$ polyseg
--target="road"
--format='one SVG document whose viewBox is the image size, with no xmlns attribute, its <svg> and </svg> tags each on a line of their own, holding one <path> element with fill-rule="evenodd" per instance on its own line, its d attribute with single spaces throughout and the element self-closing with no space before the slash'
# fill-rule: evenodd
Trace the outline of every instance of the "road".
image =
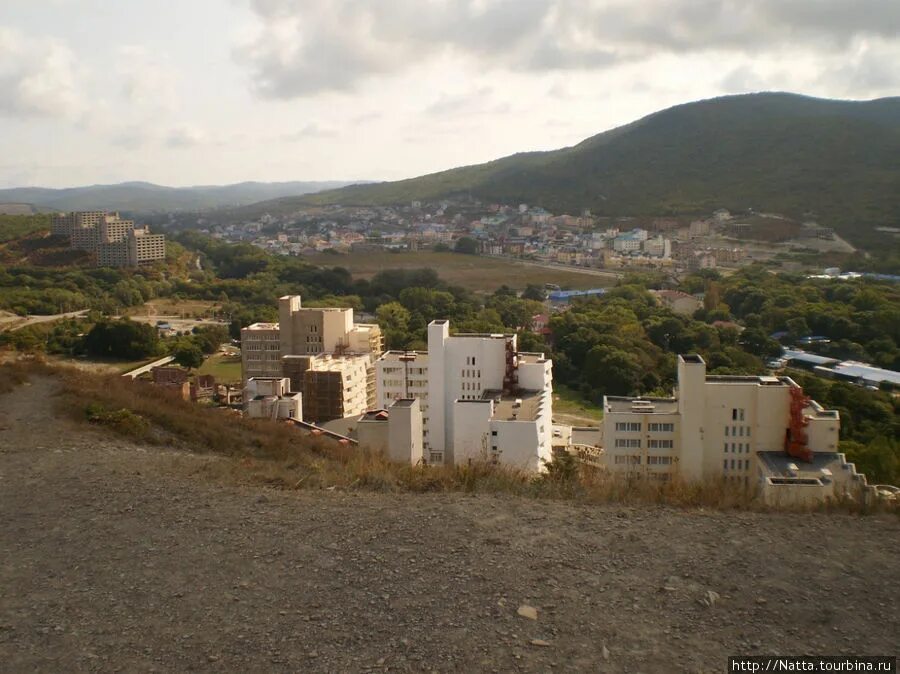
<svg viewBox="0 0 900 674">
<path fill-rule="evenodd" d="M 51 315 L 30 315 L 23 317 L 4 312 L 0 317 L 0 331 L 6 329 L 13 331 L 21 329 L 29 325 L 37 324 L 78 317 L 86 315 L 89 310 L 83 310 L 79 311 Z"/>
</svg>

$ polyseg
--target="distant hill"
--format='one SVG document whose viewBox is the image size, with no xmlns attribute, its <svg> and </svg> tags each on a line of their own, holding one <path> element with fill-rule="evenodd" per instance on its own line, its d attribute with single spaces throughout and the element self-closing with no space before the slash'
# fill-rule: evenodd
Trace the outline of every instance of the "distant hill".
<svg viewBox="0 0 900 674">
<path fill-rule="evenodd" d="M 141 213 L 206 210 L 216 208 L 233 207 L 281 197 L 297 196 L 348 185 L 350 181 L 322 181 L 318 182 L 289 182 L 271 183 L 249 182 L 220 186 L 201 186 L 174 188 L 143 182 L 129 182 L 111 185 L 99 185 L 61 189 L 54 189 L 35 187 L 0 189 L 0 203 L 30 204 L 36 206 L 38 210 L 98 210 L 102 209 Z"/>
<path fill-rule="evenodd" d="M 871 246 L 881 238 L 875 226 L 900 226 L 900 97 L 863 102 L 826 100 L 782 93 L 763 93 L 718 98 L 673 107 L 561 150 L 517 154 L 484 164 L 463 167 L 402 181 L 353 186 L 298 199 L 285 199 L 258 207 L 273 212 L 301 204 L 380 205 L 467 195 L 484 201 L 540 205 L 552 211 L 575 213 L 588 208 L 596 215 L 700 215 L 717 209 L 769 211 L 802 218 L 808 213 L 856 243 Z"/>
</svg>

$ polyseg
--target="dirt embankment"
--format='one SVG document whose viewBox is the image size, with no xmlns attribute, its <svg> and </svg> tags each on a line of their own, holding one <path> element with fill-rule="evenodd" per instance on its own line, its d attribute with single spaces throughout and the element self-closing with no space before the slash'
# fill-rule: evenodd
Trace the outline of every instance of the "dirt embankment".
<svg viewBox="0 0 900 674">
<path fill-rule="evenodd" d="M 50 415 L 53 380 L 38 379 L 0 398 L 0 658 L 3 671 L 585 671 L 633 672 L 722 671 L 728 654 L 896 654 L 900 606 L 897 518 L 687 511 L 659 508 L 590 507 L 512 498 L 280 492 L 206 480 L 196 471 L 210 459 L 133 446 Z M 536 621 L 517 614 L 522 604 L 538 609 Z"/>
</svg>

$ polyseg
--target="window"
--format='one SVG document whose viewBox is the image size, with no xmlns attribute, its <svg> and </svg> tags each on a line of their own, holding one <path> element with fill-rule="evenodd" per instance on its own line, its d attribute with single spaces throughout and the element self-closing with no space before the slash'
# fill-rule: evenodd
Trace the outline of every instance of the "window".
<svg viewBox="0 0 900 674">
<path fill-rule="evenodd" d="M 738 410 L 734 408 L 732 410 L 732 420 L 737 420 L 738 414 L 737 415 Z"/>
<path fill-rule="evenodd" d="M 739 434 L 742 438 L 744 435 L 744 427 L 742 426 L 740 427 L 739 428 Z"/>
<path fill-rule="evenodd" d="M 723 451 L 726 452 L 728 451 L 728 445 L 727 441 L 724 445 Z"/>
<path fill-rule="evenodd" d="M 740 421 L 744 421 L 745 417 L 745 411 L 742 407 L 740 410 L 739 408 L 739 419 Z"/>
<path fill-rule="evenodd" d="M 615 448 L 640 448 L 641 443 L 640 439 L 622 438 L 617 438 L 615 442 Z"/>
<path fill-rule="evenodd" d="M 674 441 L 670 439 L 664 440 L 660 440 L 650 439 L 648 446 L 651 449 L 673 449 L 674 445 Z"/>
<path fill-rule="evenodd" d="M 723 462 L 723 470 L 727 470 L 728 468 L 728 459 L 724 459 Z"/>
<path fill-rule="evenodd" d="M 616 431 L 621 432 L 639 432 L 641 429 L 641 422 L 616 422 Z"/>
<path fill-rule="evenodd" d="M 733 471 L 735 468 L 735 461 L 736 460 L 732 459 L 730 461 L 730 467 Z"/>
<path fill-rule="evenodd" d="M 648 456 L 647 461 L 648 465 L 672 465 L 672 457 L 664 456 Z"/>
<path fill-rule="evenodd" d="M 725 436 L 728 437 L 729 435 L 729 428 L 727 425 L 725 428 Z"/>
<path fill-rule="evenodd" d="M 674 432 L 674 423 L 649 423 L 649 432 Z"/>
<path fill-rule="evenodd" d="M 614 463 L 617 465 L 625 464 L 628 458 L 629 457 L 621 455 L 619 456 L 615 456 L 614 459 Z"/>
<path fill-rule="evenodd" d="M 635 465 L 636 464 L 641 464 L 641 458 L 643 458 L 639 455 L 631 455 L 627 458 L 629 458 L 629 464 Z"/>
</svg>

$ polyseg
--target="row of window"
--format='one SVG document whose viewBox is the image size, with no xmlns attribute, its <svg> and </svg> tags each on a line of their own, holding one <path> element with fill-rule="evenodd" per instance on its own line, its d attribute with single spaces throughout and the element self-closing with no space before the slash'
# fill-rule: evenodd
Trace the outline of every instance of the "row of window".
<svg viewBox="0 0 900 674">
<path fill-rule="evenodd" d="M 640 448 L 642 443 L 640 438 L 616 438 L 615 443 L 615 448 Z M 652 439 L 648 441 L 648 448 L 653 449 L 674 449 L 674 441 L 670 439 L 662 440 Z"/>
<path fill-rule="evenodd" d="M 638 465 L 642 464 L 642 457 L 639 455 L 619 455 L 614 457 L 614 463 L 617 465 Z M 673 461 L 672 457 L 666 456 L 647 456 L 647 465 L 671 465 Z"/>
<path fill-rule="evenodd" d="M 470 357 L 466 357 L 466 365 L 470 365 L 475 366 L 476 364 L 476 357 L 472 356 Z"/>
<path fill-rule="evenodd" d="M 750 463 L 749 459 L 723 459 L 723 470 L 749 470 Z M 730 468 L 728 467 L 730 462 Z"/>
<path fill-rule="evenodd" d="M 730 451 L 732 453 L 749 453 L 750 449 L 750 443 L 729 443 L 725 442 L 724 445 L 724 450 L 726 453 Z"/>
<path fill-rule="evenodd" d="M 751 437 L 751 426 L 725 426 L 725 436 L 727 437 L 731 436 L 732 437 Z"/>
<path fill-rule="evenodd" d="M 481 378 L 481 372 L 479 368 L 478 370 L 472 369 L 462 369 L 461 372 L 461 378 Z"/>
<path fill-rule="evenodd" d="M 641 422 L 616 422 L 615 429 L 618 432 L 640 432 L 642 427 Z M 648 428 L 649 432 L 670 432 L 668 433 L 674 432 L 674 423 L 649 423 Z"/>
</svg>

